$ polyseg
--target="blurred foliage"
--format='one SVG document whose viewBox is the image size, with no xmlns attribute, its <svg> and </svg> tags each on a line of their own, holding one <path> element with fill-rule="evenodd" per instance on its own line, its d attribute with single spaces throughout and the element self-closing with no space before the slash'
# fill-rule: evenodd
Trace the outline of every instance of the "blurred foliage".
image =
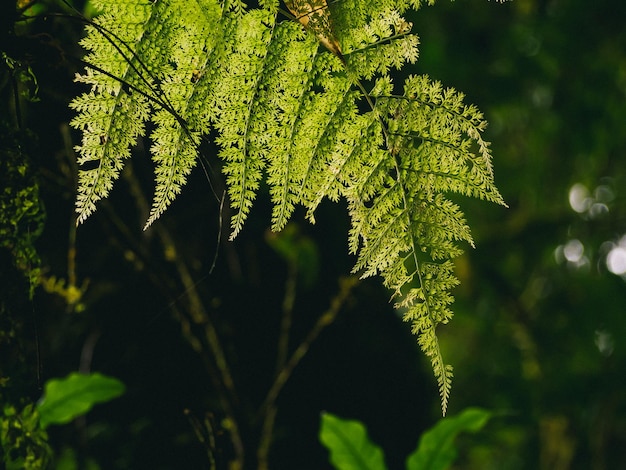
<svg viewBox="0 0 626 470">
<path fill-rule="evenodd" d="M 407 457 L 406 470 L 447 470 L 457 457 L 457 451 L 455 445 L 455 441 L 458 435 L 464 432 L 476 433 L 482 429 L 492 416 L 491 412 L 478 408 L 467 408 L 456 415 L 447 417 L 439 421 L 421 436 L 417 449 Z"/>
<path fill-rule="evenodd" d="M 28 401 L 25 397 L 33 388 L 33 369 L 28 365 L 34 356 L 34 348 L 29 340 L 33 330 L 28 315 L 30 303 L 39 279 L 40 271 L 40 259 L 34 244 L 43 229 L 44 214 L 39 197 L 39 188 L 35 178 L 30 158 L 26 150 L 33 138 L 25 132 L 11 131 L 6 121 L 0 121 L 0 128 L 0 405 L 2 409 L 0 416 L 0 442 L 6 469 L 37 469 L 44 468 L 50 453 L 45 432 L 38 428 L 38 415 L 31 405 L 26 405 L 19 413 L 16 407 Z"/>
<path fill-rule="evenodd" d="M 51 449 L 48 443 L 48 437 L 46 432 L 39 424 L 39 415 L 33 404 L 28 404 L 18 412 L 14 406 L 5 403 L 3 408 L 0 423 L 0 443 L 2 450 L 2 463 L 7 470 L 39 470 L 47 468 L 51 457 Z"/>
<path fill-rule="evenodd" d="M 80 416 L 84 415 L 96 404 L 109 401 L 123 394 L 125 390 L 124 385 L 117 379 L 97 373 L 87 374 L 72 373 L 63 379 L 50 379 L 45 383 L 44 394 L 37 404 L 41 427 L 45 429 L 52 424 L 65 424 Z"/>
<path fill-rule="evenodd" d="M 43 227 L 44 213 L 39 197 L 39 187 L 35 178 L 30 156 L 27 151 L 34 137 L 25 131 L 18 131 L 10 128 L 8 123 L 3 120 L 0 124 L 0 351 L 2 359 L 0 363 L 0 396 L 8 400 L 7 393 L 14 399 L 21 397 L 24 392 L 22 380 L 26 374 L 24 369 L 26 358 L 32 349 L 25 346 L 23 339 L 29 330 L 27 314 L 29 301 L 32 297 L 40 275 L 40 261 L 34 242 L 41 233 Z M 15 394 L 8 391 L 5 387 L 14 388 Z"/>
<path fill-rule="evenodd" d="M 321 418 L 319 439 L 329 451 L 331 463 L 336 470 L 383 470 L 387 468 L 385 461 L 383 450 L 369 439 L 366 428 L 361 422 L 354 420 L 347 420 L 323 411 Z M 476 432 L 483 428 L 491 416 L 490 412 L 476 408 L 467 408 L 455 416 L 448 416 L 438 421 L 436 425 L 424 432 L 420 439 L 417 447 L 406 459 L 406 470 L 447 470 L 458 455 L 455 446 L 455 438 L 462 432 Z"/>
<path fill-rule="evenodd" d="M 318 264 L 319 256 L 319 251 L 315 241 L 308 236 L 303 234 L 298 224 L 294 223 L 290 223 L 281 232 L 274 232 L 269 229 L 266 233 L 266 239 L 268 244 L 287 262 L 290 267 L 298 272 L 302 278 L 302 282 L 306 287 L 310 287 L 314 285 L 317 279 L 320 268 Z"/>
<path fill-rule="evenodd" d="M 626 132 L 626 4 L 609 0 L 516 0 L 502 4 L 480 0 L 440 1 L 411 18 L 421 38 L 421 56 L 412 73 L 425 73 L 462 91 L 484 111 L 490 124 L 486 138 L 493 142 L 495 174 L 509 210 L 460 199 L 478 247 L 459 259 L 456 320 L 440 332 L 445 353 L 456 369 L 449 413 L 476 405 L 499 414 L 477 435 L 459 435 L 456 470 L 597 469 L 626 468 L 626 388 L 623 384 L 626 289 L 622 262 L 626 249 Z M 221 182 L 210 145 L 202 149 L 207 170 L 193 172 L 188 188 L 157 227 L 142 233 L 153 170 L 136 159 L 122 177 L 129 190 L 114 192 L 108 204 L 74 236 L 73 202 L 75 183 L 73 146 L 78 137 L 69 133 L 67 103 L 78 91 L 72 81 L 82 25 L 57 16 L 23 25 L 19 37 L 10 36 L 11 58 L 29 67 L 39 80 L 39 103 L 23 103 L 23 121 L 41 143 L 33 154 L 42 176 L 39 190 L 46 203 L 48 221 L 36 244 L 46 276 L 53 286 L 81 286 L 81 315 L 68 315 L 68 301 L 39 289 L 29 305 L 27 279 L 20 284 L 20 311 L 33 310 L 38 321 L 44 378 L 62 376 L 73 370 L 95 368 L 122 379 L 129 389 L 124 399 L 94 410 L 74 427 L 51 427 L 48 434 L 55 449 L 69 448 L 83 461 L 94 459 L 104 468 L 200 468 L 207 463 L 207 449 L 199 443 L 188 416 L 200 416 L 215 444 L 211 455 L 223 463 L 233 455 L 228 426 L 217 395 L 203 333 L 206 323 L 193 321 L 194 292 L 220 334 L 238 389 L 238 413 L 245 441 L 254 443 L 255 414 L 275 371 L 274 356 L 287 285 L 294 312 L 291 349 L 302 339 L 336 294 L 338 277 L 349 272 L 354 260 L 344 255 L 347 241 L 334 235 L 348 230 L 343 211 L 325 204 L 314 228 L 303 223 L 274 239 L 254 214 L 270 214 L 269 200 L 261 198 L 248 226 L 236 243 L 219 242 L 220 222 L 230 216 L 211 195 L 209 183 L 220 193 Z M 324 468 L 329 458 L 317 440 L 320 409 L 360 419 L 385 451 L 388 467 L 402 469 L 418 438 L 439 416 L 437 395 L 413 341 L 388 304 L 388 292 L 364 281 L 346 303 L 340 315 L 312 346 L 277 400 L 276 430 L 270 457 L 273 468 Z M 30 327 L 19 330 L 21 363 L 33 396 L 36 383 L 35 335 Z M 4 247 L 1 278 L 17 281 L 22 275 Z M 14 115 L 13 94 L 4 87 L 1 103 Z M 140 142 L 135 152 L 143 152 L 148 143 Z M 2 148 L 16 148 L 3 138 Z"/>
<path fill-rule="evenodd" d="M 108 401 L 124 393 L 124 385 L 116 379 L 96 373 L 88 375 L 73 373 L 66 378 L 48 380 L 45 385 L 45 393 L 36 404 L 30 402 L 19 410 L 14 406 L 5 402 L 0 417 L 0 447 L 2 451 L 2 468 L 9 470 L 40 470 L 51 468 L 52 462 L 57 470 L 77 468 L 79 459 L 72 450 L 65 449 L 54 459 L 46 428 L 51 425 L 65 424 L 86 414 L 95 404 Z M 86 468 L 99 468 L 89 459 L 85 459 Z"/>
<path fill-rule="evenodd" d="M 32 360 L 36 358 L 31 311 L 31 303 L 40 275 L 40 259 L 35 244 L 43 229 L 45 214 L 41 200 L 37 176 L 36 148 L 37 136 L 22 126 L 22 115 L 20 109 L 24 100 L 35 101 L 36 79 L 29 65 L 9 55 L 5 46 L 9 46 L 10 26 L 14 15 L 3 12 L 0 33 L 0 100 L 3 112 L 0 116 L 0 448 L 1 461 L 6 469 L 43 469 L 51 456 L 46 433 L 38 427 L 38 414 L 28 396 L 36 387 L 36 366 L 31 368 Z"/>
<path fill-rule="evenodd" d="M 369 439 L 365 426 L 360 421 L 343 419 L 330 413 L 322 413 L 321 418 L 319 439 L 329 451 L 331 463 L 336 470 L 355 470 L 359 469 L 370 470 L 383 470 L 386 469 L 383 450 Z"/>
<path fill-rule="evenodd" d="M 475 230 L 478 249 L 468 254 L 460 267 L 465 274 L 459 290 L 456 323 L 444 332 L 446 347 L 456 368 L 456 394 L 451 402 L 453 408 L 474 405 L 511 412 L 507 425 L 494 424 L 488 439 L 483 436 L 460 468 L 492 469 L 606 469 L 626 467 L 623 447 L 626 440 L 626 390 L 620 377 L 626 365 L 623 339 L 625 335 L 626 278 L 619 270 L 620 241 L 626 232 L 626 133 L 626 55 L 625 4 L 604 0 L 599 2 L 518 0 L 498 7 L 477 2 L 437 5 L 415 21 L 423 42 L 420 68 L 467 92 L 486 113 L 495 157 L 496 180 L 511 208 L 507 212 L 475 207 L 466 211 Z M 606 265 L 610 252 L 614 264 Z"/>
<path fill-rule="evenodd" d="M 7 121 L 0 121 L 0 248 L 12 258 L 14 267 L 28 279 L 33 290 L 38 281 L 39 273 L 39 259 L 34 244 L 35 240 L 39 237 L 43 229 L 44 213 L 39 197 L 39 188 L 28 152 L 35 137 L 26 131 L 19 131 L 11 130 Z"/>
</svg>

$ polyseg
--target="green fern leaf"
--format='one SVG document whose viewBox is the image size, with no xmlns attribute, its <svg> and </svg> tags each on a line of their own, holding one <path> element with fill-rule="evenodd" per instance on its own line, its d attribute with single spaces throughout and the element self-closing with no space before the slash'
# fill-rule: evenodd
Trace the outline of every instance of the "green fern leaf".
<svg viewBox="0 0 626 470">
<path fill-rule="evenodd" d="M 419 40 L 401 14 L 409 8 L 418 9 L 420 0 L 347 0 L 327 3 L 328 11 L 313 15 L 324 23 L 316 26 L 285 17 L 275 0 L 262 0 L 258 9 L 249 9 L 239 0 L 158 0 L 96 0 L 93 5 L 104 12 L 88 28 L 82 44 L 88 52 L 86 72 L 76 78 L 92 88 L 70 104 L 78 113 L 71 124 L 84 132 L 79 151 L 78 222 L 83 222 L 110 191 L 134 145 L 150 121 L 151 154 L 155 167 L 155 195 L 146 227 L 159 218 L 177 196 L 197 162 L 199 144 L 204 137 L 214 132 L 233 214 L 231 239 L 241 231 L 262 183 L 267 184 L 273 205 L 271 225 L 275 231 L 284 227 L 298 204 L 306 207 L 308 220 L 315 221 L 315 210 L 324 199 L 346 199 L 352 224 L 348 238 L 349 251 L 358 255 L 354 270 L 364 276 L 380 275 L 433 366 L 445 414 L 452 380 L 452 368 L 444 363 L 435 330 L 451 318 L 452 290 L 458 282 L 453 272 L 453 259 L 462 253 L 459 243 L 474 244 L 461 208 L 446 198 L 449 192 L 504 204 L 494 182 L 489 145 L 481 136 L 486 124 L 477 108 L 465 104 L 463 95 L 425 76 L 409 76 L 398 93 L 388 71 L 416 61 Z M 306 2 L 299 2 L 297 11 L 308 8 Z"/>
<path fill-rule="evenodd" d="M 161 41 L 161 51 L 168 58 L 171 68 L 160 84 L 160 89 L 166 100 L 167 107 L 161 107 L 152 114 L 152 121 L 155 125 L 155 129 L 151 135 L 152 145 L 151 150 L 155 168 L 155 195 L 146 228 L 159 218 L 179 193 L 187 178 L 197 161 L 198 149 L 202 136 L 210 131 L 211 114 L 201 111 L 213 76 L 203 73 L 210 60 L 216 58 L 215 50 L 220 46 L 222 18 L 218 3 L 204 0 L 201 5 L 195 2 L 173 2 L 167 12 L 172 17 L 164 17 L 171 33 L 168 42 Z M 178 14 L 178 8 L 185 8 L 186 13 L 202 19 L 202 21 L 188 22 L 187 17 Z M 206 51 L 210 53 L 200 54 L 196 51 Z"/>
<path fill-rule="evenodd" d="M 456 242 L 463 241 L 474 244 L 460 207 L 445 198 L 445 193 L 454 192 L 503 204 L 502 198 L 494 185 L 489 148 L 480 135 L 486 124 L 477 109 L 463 105 L 463 96 L 451 89 L 443 90 L 440 84 L 425 77 L 411 77 L 405 81 L 405 93 L 401 96 L 379 95 L 376 99 L 376 110 L 380 112 L 381 131 L 387 138 L 382 152 L 369 154 L 378 158 L 362 162 L 361 176 L 346 190 L 353 224 L 350 236 L 351 249 L 359 252 L 355 270 L 365 276 L 382 275 L 386 286 L 392 289 L 398 299 L 396 307 L 404 311 L 404 319 L 412 324 L 412 330 L 425 354 L 430 358 L 439 386 L 444 415 L 446 410 L 452 378 L 452 368 L 444 363 L 437 339 L 436 328 L 441 323 L 447 323 L 452 315 L 449 305 L 454 301 L 450 291 L 458 282 L 453 273 L 452 259 L 462 253 Z M 384 83 L 381 89 L 390 87 Z"/>
<path fill-rule="evenodd" d="M 87 26 L 88 35 L 81 43 L 89 52 L 85 60 L 107 71 L 108 75 L 89 69 L 82 75 L 77 76 L 76 80 L 91 85 L 91 91 L 77 98 L 70 104 L 80 114 L 71 121 L 72 126 L 83 131 L 82 144 L 75 149 L 80 153 L 78 164 L 88 166 L 79 170 L 76 206 L 79 223 L 84 221 L 95 209 L 97 201 L 108 195 L 123 166 L 124 159 L 130 156 L 129 147 L 135 143 L 138 136 L 144 134 L 144 125 L 150 114 L 150 104 L 144 95 L 129 92 L 129 86 L 142 85 L 144 80 L 137 72 L 138 62 L 130 55 L 127 60 L 119 59 L 120 51 L 113 40 L 132 44 L 141 39 L 146 29 L 144 25 L 155 25 L 159 21 L 151 8 L 132 2 L 111 5 L 94 2 L 94 7 L 108 11 L 97 19 L 99 27 Z M 133 22 L 118 22 L 119 17 L 133 18 Z M 105 35 L 100 32 L 104 30 L 109 32 Z"/>
</svg>

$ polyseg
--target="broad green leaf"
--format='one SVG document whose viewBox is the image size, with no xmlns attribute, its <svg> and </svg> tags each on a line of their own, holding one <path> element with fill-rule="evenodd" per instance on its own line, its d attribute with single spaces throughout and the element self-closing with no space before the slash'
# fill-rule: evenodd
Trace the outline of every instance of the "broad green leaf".
<svg viewBox="0 0 626 470">
<path fill-rule="evenodd" d="M 386 470 L 383 452 L 380 448 L 369 440 L 365 426 L 358 421 L 341 419 L 329 413 L 322 413 L 321 418 L 320 441 L 330 452 L 330 460 L 336 469 L 341 470 Z"/>
<path fill-rule="evenodd" d="M 88 412 L 95 404 L 105 402 L 117 397 L 124 393 L 125 387 L 123 383 L 114 378 L 95 373 L 89 375 L 73 373 L 62 379 L 52 379 L 46 382 L 43 396 L 38 405 L 41 426 L 45 428 L 51 424 L 64 424 L 79 416 Z"/>
<path fill-rule="evenodd" d="M 454 446 L 454 440 L 459 433 L 465 431 L 476 432 L 482 428 L 491 416 L 490 412 L 477 408 L 468 408 L 458 415 L 441 419 L 434 427 L 423 434 L 416 451 L 407 458 L 406 470 L 445 470 L 450 466 L 456 457 L 456 450 Z"/>
</svg>

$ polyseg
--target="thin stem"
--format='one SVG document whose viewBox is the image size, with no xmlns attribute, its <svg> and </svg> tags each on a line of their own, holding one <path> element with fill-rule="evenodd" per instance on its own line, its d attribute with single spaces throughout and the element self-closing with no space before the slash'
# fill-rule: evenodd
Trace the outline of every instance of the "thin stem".
<svg viewBox="0 0 626 470">
<path fill-rule="evenodd" d="M 277 409 L 275 405 L 271 404 L 266 408 L 264 418 L 262 424 L 259 445 L 257 451 L 257 460 L 258 470 L 269 470 L 269 452 L 272 442 L 274 425 L 276 419 Z"/>
<path fill-rule="evenodd" d="M 189 409 L 185 409 L 184 414 L 188 419 L 196 437 L 206 450 L 211 470 L 217 469 L 214 453 L 216 446 L 212 422 L 212 416 L 209 414 L 206 415 L 204 421 L 200 423 L 199 419 L 194 416 Z"/>
<path fill-rule="evenodd" d="M 320 316 L 315 324 L 303 341 L 299 345 L 277 375 L 267 394 L 263 403 L 260 408 L 260 413 L 267 413 L 268 408 L 273 406 L 280 392 L 290 377 L 295 368 L 306 354 L 311 345 L 325 328 L 333 323 L 352 291 L 359 281 L 357 277 L 352 276 L 340 279 L 339 286 L 339 291 L 333 298 L 327 311 Z"/>
<path fill-rule="evenodd" d="M 275 372 L 277 375 L 284 366 L 286 362 L 288 354 L 289 339 L 293 316 L 293 308 L 295 303 L 297 282 L 298 271 L 296 262 L 290 262 L 288 266 L 288 273 L 285 285 L 285 293 L 283 301 L 280 331 L 278 342 L 278 348 Z"/>
<path fill-rule="evenodd" d="M 278 376 L 286 363 L 288 355 L 290 331 L 293 320 L 293 311 L 296 295 L 297 280 L 298 274 L 297 262 L 292 261 L 288 263 L 288 271 L 282 308 L 282 313 L 280 331 L 278 342 L 275 376 Z M 273 432 L 277 411 L 275 404 L 273 403 L 266 408 L 261 427 L 260 441 L 257 451 L 257 458 L 258 470 L 268 470 L 269 466 L 269 452 L 272 442 Z"/>
</svg>

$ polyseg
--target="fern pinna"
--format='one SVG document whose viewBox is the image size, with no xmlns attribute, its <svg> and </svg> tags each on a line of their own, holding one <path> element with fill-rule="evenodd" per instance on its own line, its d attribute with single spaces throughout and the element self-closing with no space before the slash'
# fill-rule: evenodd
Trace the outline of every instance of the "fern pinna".
<svg viewBox="0 0 626 470">
<path fill-rule="evenodd" d="M 241 230 L 262 181 L 267 182 L 273 204 L 272 229 L 282 230 L 297 204 L 307 207 L 310 221 L 321 200 L 346 198 L 352 224 L 348 248 L 358 256 L 354 271 L 366 276 L 379 274 L 394 293 L 396 306 L 410 323 L 424 353 L 429 357 L 438 382 L 444 415 L 451 387 L 452 367 L 444 363 L 436 335 L 437 326 L 450 320 L 451 289 L 457 284 L 451 261 L 461 253 L 458 241 L 473 242 L 461 209 L 445 197 L 446 193 L 458 193 L 504 204 L 494 184 L 489 146 L 480 136 L 486 124 L 477 108 L 463 104 L 463 95 L 425 76 L 409 76 L 400 90 L 392 81 L 388 70 L 416 60 L 418 40 L 401 14 L 409 8 L 418 9 L 420 0 L 341 0 L 336 2 L 289 0 L 286 10 L 274 0 L 263 0 L 257 8 L 248 8 L 242 2 L 223 0 L 93 0 L 94 6 L 102 12 L 89 24 L 82 45 L 88 51 L 86 72 L 76 77 L 91 89 L 70 104 L 78 113 L 71 124 L 84 134 L 79 150 L 79 182 L 76 209 L 81 223 L 95 210 L 97 201 L 107 196 L 137 138 L 145 134 L 147 121 L 151 121 L 151 152 L 155 168 L 155 194 L 147 226 L 154 222 L 177 196 L 198 159 L 198 146 L 202 137 L 215 132 L 233 214 L 231 222 L 233 238 Z"/>
</svg>

